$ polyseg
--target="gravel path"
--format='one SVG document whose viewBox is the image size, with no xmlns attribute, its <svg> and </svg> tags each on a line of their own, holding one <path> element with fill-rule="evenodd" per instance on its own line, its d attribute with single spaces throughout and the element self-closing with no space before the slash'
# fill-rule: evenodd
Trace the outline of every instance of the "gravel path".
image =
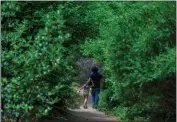
<svg viewBox="0 0 177 122">
<path fill-rule="evenodd" d="M 89 95 L 88 105 L 88 109 L 84 109 L 83 106 L 84 100 L 82 96 L 82 92 L 80 92 L 80 97 L 81 95 L 80 102 L 80 109 L 69 109 L 68 114 L 69 112 L 68 117 L 69 119 L 73 121 L 82 121 L 80 120 L 84 121 L 82 120 L 87 121 L 106 121 L 117 122 L 117 118 L 112 116 L 109 116 L 105 115 L 105 113 L 97 111 L 97 110 L 92 108 L 92 106 L 91 95 Z"/>
</svg>

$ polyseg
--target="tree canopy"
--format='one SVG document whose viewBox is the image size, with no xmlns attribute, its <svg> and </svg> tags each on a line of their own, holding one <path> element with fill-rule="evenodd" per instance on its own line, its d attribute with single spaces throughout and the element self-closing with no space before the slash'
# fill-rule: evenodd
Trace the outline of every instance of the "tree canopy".
<svg viewBox="0 0 177 122">
<path fill-rule="evenodd" d="M 76 61 L 84 57 L 89 57 L 99 61 L 103 67 L 103 72 L 105 76 L 105 88 L 101 94 L 101 99 L 99 103 L 99 109 L 113 114 L 122 120 L 149 120 L 147 121 L 162 120 L 167 121 L 175 120 L 176 90 L 176 71 L 175 67 L 176 49 L 176 5 L 174 1 L 156 2 L 122 2 L 116 1 L 112 2 L 66 1 L 52 1 L 48 2 L 42 1 L 35 2 L 29 1 L 3 1 L 1 6 L 2 10 L 1 16 L 2 30 L 1 44 L 2 44 L 1 62 L 2 74 L 2 93 L 3 111 L 15 110 L 12 115 L 18 120 L 21 117 L 29 119 L 31 118 L 36 119 L 49 114 L 55 106 L 65 107 L 74 106 L 76 102 L 75 97 L 76 95 L 72 86 L 72 82 L 78 82 Z"/>
</svg>

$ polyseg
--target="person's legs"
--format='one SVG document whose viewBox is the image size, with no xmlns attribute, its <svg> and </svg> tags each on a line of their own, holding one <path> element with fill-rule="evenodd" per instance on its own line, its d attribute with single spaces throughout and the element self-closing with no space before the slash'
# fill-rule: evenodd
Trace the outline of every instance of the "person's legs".
<svg viewBox="0 0 177 122">
<path fill-rule="evenodd" d="M 95 104 L 98 105 L 99 99 L 99 97 L 100 89 L 96 89 L 95 94 Z"/>
<path fill-rule="evenodd" d="M 85 109 L 85 93 L 83 94 L 84 98 L 84 102 L 83 106 Z"/>
<path fill-rule="evenodd" d="M 91 94 L 92 96 L 92 105 L 96 104 L 95 103 L 95 89 L 92 88 Z"/>
<path fill-rule="evenodd" d="M 85 108 L 85 100 L 86 96 L 85 95 L 85 91 L 83 94 L 84 99 L 84 103 L 83 107 Z"/>
<path fill-rule="evenodd" d="M 88 98 L 88 94 L 86 94 L 85 97 L 84 104 L 85 108 L 89 108 L 87 106 Z"/>
<path fill-rule="evenodd" d="M 93 104 L 92 102 L 93 108 L 96 108 L 98 104 L 99 100 L 99 96 L 100 90 L 99 88 L 94 88 L 96 89 L 92 89 L 92 96 Z"/>
</svg>

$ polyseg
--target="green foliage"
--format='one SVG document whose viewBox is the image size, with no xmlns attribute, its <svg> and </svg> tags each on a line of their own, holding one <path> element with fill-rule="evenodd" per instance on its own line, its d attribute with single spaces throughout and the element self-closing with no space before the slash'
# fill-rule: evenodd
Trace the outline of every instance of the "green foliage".
<svg viewBox="0 0 177 122">
<path fill-rule="evenodd" d="M 100 103 L 100 108 L 103 110 L 108 109 L 114 110 L 118 117 L 127 120 L 127 119 L 131 120 L 139 118 L 145 118 L 150 120 L 157 119 L 167 120 L 176 116 L 173 109 L 168 110 L 162 101 L 167 98 L 164 88 L 171 88 L 170 82 L 175 85 L 175 48 L 176 48 L 175 41 L 175 32 L 176 28 L 175 23 L 175 2 L 110 2 L 108 3 L 100 3 L 103 7 L 93 9 L 93 12 L 98 11 L 103 11 L 98 14 L 93 15 L 97 23 L 100 19 L 99 36 L 95 39 L 90 40 L 85 42 L 85 44 L 81 46 L 84 55 L 88 55 L 102 62 L 103 64 L 107 79 L 108 88 L 100 96 L 104 98 Z M 174 90 L 168 94 L 173 94 Z M 173 101 L 175 100 L 175 96 L 173 96 Z M 113 92 L 106 92 L 110 90 Z M 173 106 L 172 104 L 166 106 Z"/>
<path fill-rule="evenodd" d="M 175 58 L 176 54 L 175 50 L 176 46 L 175 42 L 176 38 L 176 21 L 175 2 L 93 2 L 83 1 L 75 2 L 71 1 L 57 2 L 46 2 L 42 1 L 36 2 L 16 2 L 2 1 L 2 16 L 1 20 L 2 26 L 2 35 L 1 39 L 2 49 L 2 100 L 4 104 L 3 111 L 15 110 L 12 115 L 18 120 L 22 113 L 26 119 L 35 119 L 46 115 L 56 107 L 74 107 L 75 99 L 76 95 L 72 87 L 72 81 L 78 79 L 77 72 L 77 68 L 75 64 L 76 60 L 80 59 L 81 55 L 92 57 L 102 63 L 106 79 L 105 84 L 106 89 L 101 94 L 101 99 L 98 107 L 102 110 L 113 113 L 118 116 L 119 119 L 137 121 L 141 120 L 154 121 L 164 120 L 167 121 L 175 117 L 175 77 Z"/>
<path fill-rule="evenodd" d="M 73 98 L 75 94 L 71 86 L 72 79 L 73 75 L 72 57 L 69 53 L 69 49 L 62 44 L 70 38 L 70 34 L 64 31 L 64 20 L 61 14 L 62 6 L 59 4 L 55 4 L 52 2 L 3 2 L 2 5 L 2 70 L 2 98 L 4 106 L 4 111 L 15 110 L 14 117 L 18 118 L 20 114 L 23 114 L 23 118 L 28 119 L 39 118 L 42 116 L 47 115 L 49 111 L 53 109 L 54 106 L 67 107 L 70 103 L 74 104 Z M 30 7 L 27 9 L 25 8 Z"/>
</svg>

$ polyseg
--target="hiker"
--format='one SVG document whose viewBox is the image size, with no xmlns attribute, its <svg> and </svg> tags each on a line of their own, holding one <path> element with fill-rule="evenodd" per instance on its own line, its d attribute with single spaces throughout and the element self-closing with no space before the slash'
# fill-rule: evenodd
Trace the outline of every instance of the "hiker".
<svg viewBox="0 0 177 122">
<path fill-rule="evenodd" d="M 97 107 L 99 100 L 100 86 L 101 83 L 103 83 L 103 79 L 102 75 L 98 72 L 98 68 L 95 66 L 93 67 L 92 68 L 92 72 L 89 77 L 89 78 L 85 85 L 84 83 L 84 85 L 83 87 L 84 87 L 91 83 L 92 82 L 93 82 L 92 91 L 91 89 L 92 101 L 92 108 L 97 108 Z"/>
<path fill-rule="evenodd" d="M 83 89 L 84 103 L 83 108 L 84 106 L 84 110 L 85 109 L 89 108 L 87 106 L 88 100 L 90 89 L 90 88 L 94 86 L 93 82 L 91 80 L 90 84 L 86 85 L 84 84 L 81 88 L 80 86 L 79 93 L 81 89 L 82 90 Z"/>
</svg>

